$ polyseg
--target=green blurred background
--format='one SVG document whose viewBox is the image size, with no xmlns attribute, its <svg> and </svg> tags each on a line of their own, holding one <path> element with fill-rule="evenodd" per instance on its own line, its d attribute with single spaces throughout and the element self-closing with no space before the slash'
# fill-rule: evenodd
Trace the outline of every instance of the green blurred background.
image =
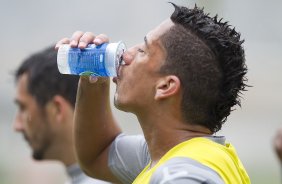
<svg viewBox="0 0 282 184">
<path fill-rule="evenodd" d="M 107 33 L 113 41 L 123 40 L 129 47 L 141 41 L 146 33 L 157 25 L 163 20 L 169 17 L 173 10 L 172 6 L 168 4 L 166 0 L 105 0 L 101 1 L 95 0 L 28 0 L 24 1 L 16 0 L 0 0 L 0 20 L 1 24 L 0 33 L 1 42 L 0 49 L 1 56 L 0 81 L 0 184 L 7 184 L 60 184 L 67 180 L 63 166 L 57 162 L 35 162 L 30 157 L 30 150 L 20 134 L 15 133 L 12 128 L 13 119 L 16 109 L 13 100 L 15 89 L 13 77 L 13 72 L 20 62 L 30 54 L 39 50 L 55 42 L 63 37 L 70 36 L 75 30 L 90 31 L 97 33 Z M 228 140 L 235 146 L 254 184 L 276 184 L 281 183 L 281 169 L 278 161 L 273 151 L 272 142 L 275 132 L 282 124 L 282 76 L 281 72 L 282 66 L 282 10 L 282 0 L 276 0 L 198 0 L 170 0 L 177 4 L 186 5 L 193 7 L 196 2 L 200 7 L 204 6 L 207 12 L 213 15 L 217 14 L 227 20 L 239 30 L 245 40 L 246 60 L 247 58 L 249 84 L 253 86 L 243 95 L 242 108 L 237 107 L 221 130 L 217 135 L 226 135 Z M 114 110 L 116 116 L 125 132 L 132 134 L 141 132 L 136 119 L 133 115 Z M 112 85 L 111 96 L 114 92 L 114 85 Z"/>
</svg>

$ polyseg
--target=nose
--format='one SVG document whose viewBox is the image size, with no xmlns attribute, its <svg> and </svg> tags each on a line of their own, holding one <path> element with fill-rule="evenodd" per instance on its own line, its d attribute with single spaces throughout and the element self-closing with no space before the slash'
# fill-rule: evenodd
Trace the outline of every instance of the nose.
<svg viewBox="0 0 282 184">
<path fill-rule="evenodd" d="M 19 132 L 23 131 L 24 127 L 23 129 L 23 119 L 19 113 L 17 113 L 14 120 L 13 125 L 13 129 L 18 132 Z"/>
</svg>

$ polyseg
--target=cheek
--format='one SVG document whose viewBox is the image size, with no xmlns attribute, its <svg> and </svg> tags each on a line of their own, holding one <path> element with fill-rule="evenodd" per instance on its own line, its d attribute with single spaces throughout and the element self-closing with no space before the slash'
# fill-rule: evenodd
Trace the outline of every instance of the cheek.
<svg viewBox="0 0 282 184">
<path fill-rule="evenodd" d="M 33 142 L 36 136 L 36 132 L 40 131 L 37 129 L 39 128 L 34 127 L 32 123 L 31 122 L 27 122 L 24 127 L 25 127 L 24 129 L 24 133 L 27 138 L 28 138 L 30 142 Z"/>
<path fill-rule="evenodd" d="M 42 125 L 42 124 L 46 122 L 33 122 L 33 124 L 29 124 L 29 125 L 26 131 L 26 135 L 29 140 L 30 143 L 33 148 L 34 149 L 36 150 L 41 149 L 44 144 L 45 144 L 46 140 L 47 139 L 52 137 L 52 135 L 48 134 L 48 132 L 47 128 Z"/>
<path fill-rule="evenodd" d="M 36 117 L 32 116 L 32 114 L 28 114 L 26 118 L 25 125 L 24 124 L 26 134 L 28 135 L 26 136 L 30 136 L 31 139 L 34 139 L 39 136 L 37 135 L 40 134 L 41 130 L 40 123 L 43 123 L 39 121 Z"/>
<path fill-rule="evenodd" d="M 29 123 L 30 124 L 28 119 L 29 115 L 28 112 L 19 112 L 19 114 L 17 114 L 16 120 L 18 124 L 20 127 L 21 131 L 25 132 L 28 131 L 29 127 Z"/>
</svg>

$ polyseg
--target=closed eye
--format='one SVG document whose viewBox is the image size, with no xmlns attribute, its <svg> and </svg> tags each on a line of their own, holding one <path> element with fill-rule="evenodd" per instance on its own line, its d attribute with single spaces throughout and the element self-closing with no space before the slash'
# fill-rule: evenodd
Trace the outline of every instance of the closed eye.
<svg viewBox="0 0 282 184">
<path fill-rule="evenodd" d="M 145 51 L 140 48 L 138 48 L 137 51 L 141 53 L 145 53 Z"/>
</svg>

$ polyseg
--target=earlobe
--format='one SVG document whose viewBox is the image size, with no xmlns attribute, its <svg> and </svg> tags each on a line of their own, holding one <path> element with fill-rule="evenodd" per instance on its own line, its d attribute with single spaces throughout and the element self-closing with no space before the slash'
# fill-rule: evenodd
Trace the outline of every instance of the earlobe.
<svg viewBox="0 0 282 184">
<path fill-rule="evenodd" d="M 174 95 L 178 93 L 180 89 L 180 81 L 178 77 L 173 75 L 169 75 L 169 76 L 164 77 L 159 80 L 156 86 L 155 100 L 159 100 L 167 98 Z"/>
</svg>

